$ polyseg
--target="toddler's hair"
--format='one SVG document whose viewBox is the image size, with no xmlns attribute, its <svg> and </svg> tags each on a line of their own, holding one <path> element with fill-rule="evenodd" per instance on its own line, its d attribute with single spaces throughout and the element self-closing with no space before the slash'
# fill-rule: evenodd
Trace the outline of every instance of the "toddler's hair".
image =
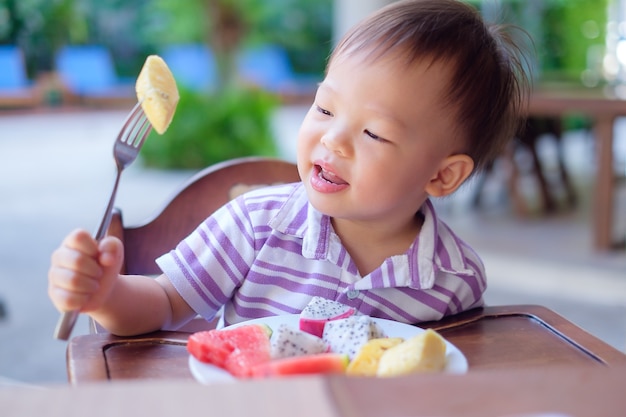
<svg viewBox="0 0 626 417">
<path fill-rule="evenodd" d="M 443 92 L 442 103 L 457 114 L 458 134 L 463 141 L 463 149 L 475 162 L 474 172 L 480 170 L 501 153 L 504 147 L 515 135 L 523 119 L 530 85 L 527 62 L 521 46 L 516 44 L 504 26 L 490 25 L 484 22 L 478 11 L 469 5 L 455 0 L 401 0 L 384 7 L 354 27 L 344 36 L 330 56 L 329 65 L 334 59 L 363 52 L 370 62 L 386 55 L 400 53 L 406 56 L 407 67 L 418 60 L 429 59 L 433 62 L 442 62 L 453 67 L 452 75 L 447 90 Z"/>
</svg>

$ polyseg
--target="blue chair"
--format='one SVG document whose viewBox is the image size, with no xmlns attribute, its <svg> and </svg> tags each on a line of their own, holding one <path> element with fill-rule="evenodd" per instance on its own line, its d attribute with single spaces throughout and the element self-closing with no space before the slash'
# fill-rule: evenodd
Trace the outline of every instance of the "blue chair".
<svg viewBox="0 0 626 417">
<path fill-rule="evenodd" d="M 110 52 L 104 46 L 96 45 L 88 45 L 86 46 L 66 46 L 60 49 L 56 57 L 56 68 L 65 86 L 71 94 L 85 100 L 130 99 L 136 99 L 134 88 L 134 82 L 124 81 L 118 78 Z"/>
<path fill-rule="evenodd" d="M 10 89 L 20 90 L 30 86 L 30 82 L 27 77 L 23 53 L 19 47 L 10 45 L 0 45 L 0 67 L 3 71 L 0 71 L 0 89 L 5 90 L 12 90 Z"/>
<path fill-rule="evenodd" d="M 215 58 L 210 48 L 206 45 L 197 43 L 199 44 L 184 44 L 170 45 L 161 50 L 160 54 L 167 64 L 179 85 L 194 91 L 213 91 L 216 87 L 218 81 L 217 68 Z"/>
<path fill-rule="evenodd" d="M 26 69 L 24 57 L 22 51 L 19 47 L 11 45 L 0 45 L 0 107 L 18 107 L 38 105 L 39 99 L 32 82 L 28 79 Z"/>
<path fill-rule="evenodd" d="M 245 83 L 257 86 L 268 91 L 282 95 L 302 95 L 309 96 L 315 93 L 319 80 L 316 76 L 299 75 L 294 72 L 285 49 L 277 45 L 269 44 L 265 44 L 257 47 L 245 49 L 240 53 L 237 59 L 237 69 L 239 79 Z"/>
</svg>

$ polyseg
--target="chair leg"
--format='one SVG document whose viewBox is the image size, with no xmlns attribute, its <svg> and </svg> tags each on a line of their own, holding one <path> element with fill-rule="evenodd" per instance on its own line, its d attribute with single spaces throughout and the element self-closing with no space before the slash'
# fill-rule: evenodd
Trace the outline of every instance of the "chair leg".
<svg viewBox="0 0 626 417">
<path fill-rule="evenodd" d="M 574 208 L 577 202 L 577 196 L 566 168 L 564 158 L 562 138 L 562 124 L 560 118 L 529 118 L 525 129 L 519 133 L 517 140 L 512 142 L 501 157 L 510 165 L 511 171 L 508 181 L 509 191 L 513 207 L 517 215 L 527 216 L 530 212 L 528 205 L 520 191 L 518 182 L 521 175 L 520 170 L 515 160 L 515 152 L 521 147 L 527 149 L 532 159 L 531 171 L 538 184 L 540 197 L 540 213 L 545 214 L 554 213 L 558 208 L 558 202 L 553 191 L 544 166 L 539 156 L 537 147 L 540 136 L 547 134 L 551 135 L 557 143 L 558 180 L 565 190 L 568 208 Z M 493 174 L 494 167 L 492 162 L 485 169 L 477 181 L 471 205 L 476 209 L 482 205 L 484 187 L 488 176 Z"/>
<path fill-rule="evenodd" d="M 576 207 L 578 202 L 577 194 L 570 177 L 565 164 L 562 124 L 560 119 L 554 119 L 553 133 L 557 144 L 558 154 L 558 163 L 560 179 L 566 194 L 567 207 L 571 209 Z"/>
<path fill-rule="evenodd" d="M 545 171 L 537 152 L 536 143 L 538 138 L 536 136 L 528 146 L 530 152 L 532 157 L 533 165 L 533 172 L 538 182 L 542 201 L 541 207 L 543 213 L 552 213 L 556 210 L 557 206 L 550 189 L 550 187 L 546 178 Z"/>
<path fill-rule="evenodd" d="M 558 118 L 550 118 L 545 121 L 546 125 L 545 132 L 552 135 L 556 143 L 557 149 L 557 157 L 559 181 L 563 188 L 565 193 L 566 203 L 567 208 L 574 208 L 577 204 L 577 194 L 571 180 L 565 164 L 562 121 Z"/>
<path fill-rule="evenodd" d="M 533 163 L 533 173 L 538 181 L 542 200 L 542 213 L 551 213 L 557 210 L 558 206 L 556 198 L 550 188 L 544 167 L 537 152 L 537 145 L 539 137 L 544 134 L 549 134 L 554 138 L 557 147 L 558 179 L 565 192 L 567 207 L 572 208 L 576 206 L 577 202 L 577 195 L 567 170 L 564 158 L 562 121 L 558 118 L 529 118 L 526 129 L 520 137 L 520 142 L 524 144 L 531 152 Z"/>
<path fill-rule="evenodd" d="M 510 144 L 505 151 L 504 155 L 509 163 L 511 169 L 508 182 L 508 187 L 513 208 L 516 214 L 520 217 L 526 217 L 529 213 L 529 209 L 523 195 L 520 191 L 519 183 L 520 175 L 520 171 L 515 160 L 515 153 L 518 147 L 518 143 L 516 142 Z"/>
</svg>

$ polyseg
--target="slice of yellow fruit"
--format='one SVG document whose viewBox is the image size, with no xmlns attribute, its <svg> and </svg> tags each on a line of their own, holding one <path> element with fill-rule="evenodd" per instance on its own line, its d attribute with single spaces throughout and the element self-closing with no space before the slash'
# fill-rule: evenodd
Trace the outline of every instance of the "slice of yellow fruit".
<svg viewBox="0 0 626 417">
<path fill-rule="evenodd" d="M 403 375 L 420 372 L 438 372 L 444 370 L 446 363 L 446 345 L 444 339 L 435 331 L 431 329 L 427 329 L 426 331 L 409 339 L 404 342 L 385 351 L 381 357 L 378 366 L 377 375 L 386 377 Z"/>
<path fill-rule="evenodd" d="M 403 342 L 404 339 L 400 338 L 379 338 L 369 340 L 358 352 L 347 368 L 346 372 L 348 375 L 359 376 L 376 376 L 380 358 L 386 350 Z"/>
<path fill-rule="evenodd" d="M 147 58 L 137 79 L 135 87 L 138 99 L 148 119 L 154 128 L 159 134 L 163 134 L 169 126 L 173 118 L 179 98 L 179 94 L 175 80 L 170 70 L 164 60 L 160 57 L 156 55 L 150 55 Z"/>
</svg>

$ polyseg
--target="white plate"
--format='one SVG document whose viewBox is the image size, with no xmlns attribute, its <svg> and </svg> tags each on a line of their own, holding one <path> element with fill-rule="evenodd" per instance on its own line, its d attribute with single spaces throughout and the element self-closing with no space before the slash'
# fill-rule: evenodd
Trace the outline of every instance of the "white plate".
<svg viewBox="0 0 626 417">
<path fill-rule="evenodd" d="M 190 355 L 189 360 L 189 367 L 192 374 L 199 382 L 206 384 L 215 382 L 234 381 L 235 379 L 226 371 L 212 365 L 201 362 Z M 384 319 L 373 318 L 388 337 L 401 337 L 406 339 L 424 332 L 424 329 L 415 326 Z M 468 369 L 467 359 L 457 347 L 446 341 L 446 356 L 447 362 L 444 372 L 459 374 L 466 373 Z M 261 318 L 243 322 L 230 326 L 233 327 L 250 324 L 261 323 L 268 325 L 271 329 L 276 329 L 280 324 L 284 323 L 295 329 L 299 329 L 299 314 L 284 315 Z"/>
</svg>

